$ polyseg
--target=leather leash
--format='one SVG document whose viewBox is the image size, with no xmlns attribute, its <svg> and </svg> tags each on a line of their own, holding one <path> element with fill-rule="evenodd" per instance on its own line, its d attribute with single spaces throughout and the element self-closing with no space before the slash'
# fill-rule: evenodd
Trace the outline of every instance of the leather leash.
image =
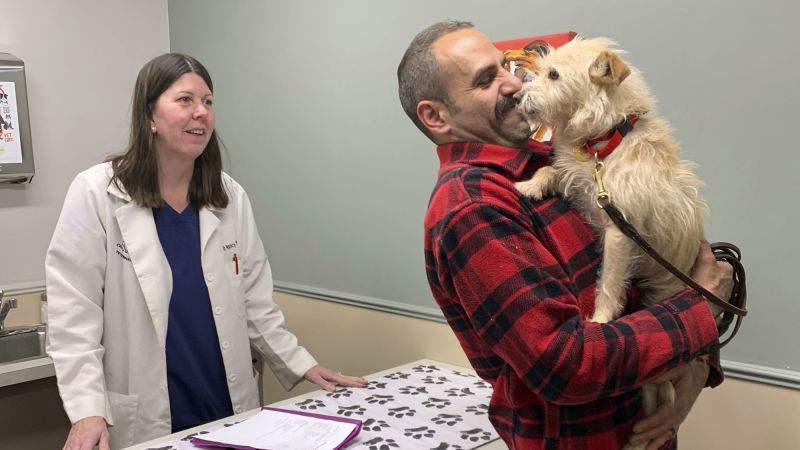
<svg viewBox="0 0 800 450">
<path fill-rule="evenodd" d="M 749 312 L 745 309 L 746 303 L 746 287 L 744 267 L 741 263 L 741 251 L 735 245 L 723 242 L 710 244 L 712 249 L 718 261 L 725 261 L 733 267 L 733 288 L 729 302 L 725 302 L 697 283 L 666 260 L 650 245 L 624 217 L 622 213 L 612 204 L 610 195 L 605 189 L 602 180 L 603 162 L 596 158 L 595 172 L 595 178 L 598 188 L 597 205 L 607 213 L 609 217 L 620 230 L 637 244 L 646 253 L 676 277 L 723 310 L 722 316 L 718 328 L 718 333 L 721 337 L 735 320 L 734 328 L 729 337 L 718 344 L 718 348 L 723 347 L 733 339 L 740 327 L 742 319 Z"/>
</svg>

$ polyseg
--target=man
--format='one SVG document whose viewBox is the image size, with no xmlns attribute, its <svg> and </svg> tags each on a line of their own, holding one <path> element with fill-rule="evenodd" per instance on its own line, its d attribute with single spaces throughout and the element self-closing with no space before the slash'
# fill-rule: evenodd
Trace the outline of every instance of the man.
<svg viewBox="0 0 800 450">
<path fill-rule="evenodd" d="M 502 67 L 503 56 L 484 35 L 465 22 L 441 22 L 415 36 L 398 68 L 399 94 L 403 108 L 417 127 L 436 144 L 441 166 L 425 220 L 425 246 L 426 268 L 432 293 L 477 373 L 495 387 L 488 415 L 510 449 L 619 449 L 629 442 L 647 443 L 647 449 L 676 448 L 676 431 L 705 384 L 714 386 L 723 381 L 717 353 L 698 361 L 719 340 L 712 308 L 700 295 L 689 289 L 650 308 L 632 312 L 605 325 L 584 320 L 592 314 L 596 276 L 601 263 L 596 234 L 563 199 L 555 197 L 534 203 L 520 195 L 513 183 L 529 178 L 537 169 L 549 163 L 550 147 L 528 140 L 531 130 L 512 100 L 522 83 Z M 731 267 L 716 261 L 707 242 L 703 243 L 692 277 L 719 297 L 728 299 L 732 285 Z M 640 389 L 644 383 L 671 379 L 678 395 L 674 405 L 663 406 L 649 419 L 642 419 Z"/>
</svg>

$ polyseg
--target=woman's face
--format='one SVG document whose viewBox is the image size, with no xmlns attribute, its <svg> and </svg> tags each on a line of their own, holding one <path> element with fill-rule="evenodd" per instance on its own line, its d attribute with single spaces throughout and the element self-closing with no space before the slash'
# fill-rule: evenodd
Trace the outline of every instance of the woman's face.
<svg viewBox="0 0 800 450">
<path fill-rule="evenodd" d="M 215 115 L 212 107 L 213 101 L 213 95 L 202 77 L 194 73 L 186 73 L 179 78 L 157 99 L 152 113 L 151 130 L 154 130 L 156 152 L 160 161 L 178 161 L 193 162 L 205 150 L 215 126 Z"/>
</svg>

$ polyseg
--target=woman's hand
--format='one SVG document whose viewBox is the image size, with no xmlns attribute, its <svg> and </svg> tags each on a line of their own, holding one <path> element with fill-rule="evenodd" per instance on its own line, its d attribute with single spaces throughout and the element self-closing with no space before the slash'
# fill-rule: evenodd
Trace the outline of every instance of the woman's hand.
<svg viewBox="0 0 800 450">
<path fill-rule="evenodd" d="M 324 390 L 332 392 L 335 391 L 336 385 L 351 387 L 363 387 L 367 384 L 367 380 L 361 377 L 355 377 L 342 374 L 318 365 L 316 365 L 307 371 L 304 376 L 305 379 L 320 386 Z"/>
<path fill-rule="evenodd" d="M 62 450 L 93 450 L 97 444 L 99 450 L 110 450 L 109 443 L 109 435 L 107 425 L 103 417 L 97 416 L 91 416 L 77 421 L 72 426 L 66 441 Z"/>
</svg>

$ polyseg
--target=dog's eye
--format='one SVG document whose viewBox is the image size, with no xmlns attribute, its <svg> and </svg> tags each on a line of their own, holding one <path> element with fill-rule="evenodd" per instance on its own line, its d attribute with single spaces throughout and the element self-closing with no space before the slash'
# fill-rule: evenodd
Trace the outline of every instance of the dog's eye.
<svg viewBox="0 0 800 450">
<path fill-rule="evenodd" d="M 548 78 L 552 80 L 556 80 L 559 79 L 559 72 L 554 69 L 550 69 L 548 74 Z"/>
</svg>

